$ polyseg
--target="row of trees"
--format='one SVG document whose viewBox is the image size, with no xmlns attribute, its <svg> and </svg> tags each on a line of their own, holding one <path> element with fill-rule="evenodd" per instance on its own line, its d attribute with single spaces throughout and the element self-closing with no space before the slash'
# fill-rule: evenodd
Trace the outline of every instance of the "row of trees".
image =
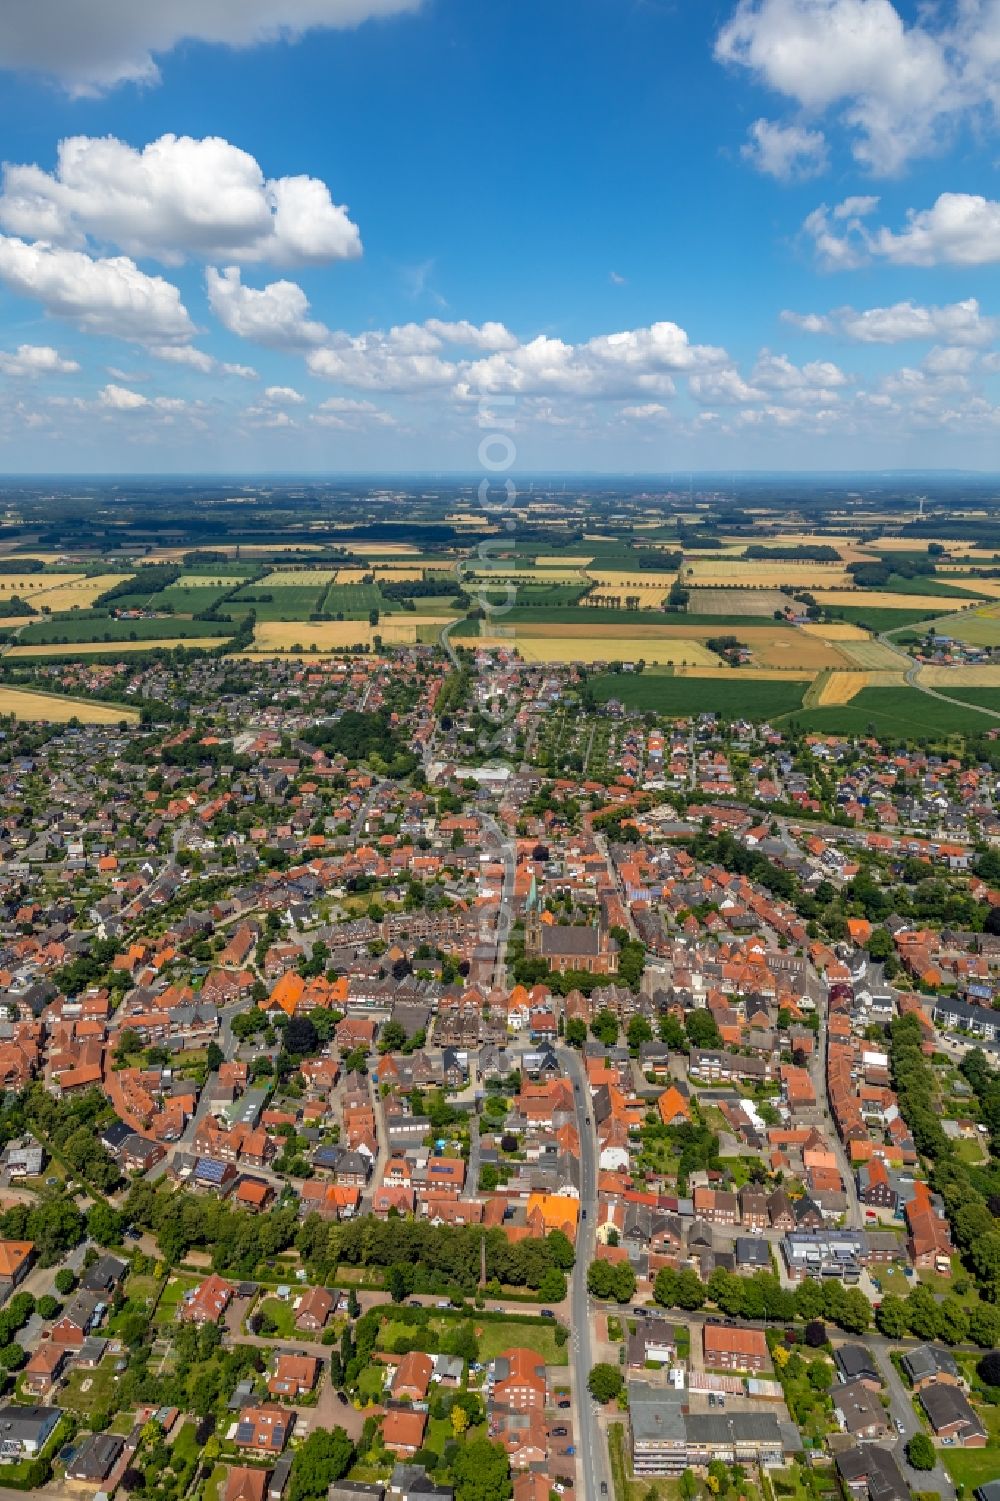
<svg viewBox="0 0 1000 1501">
<path fill-rule="evenodd" d="M 716 1267 L 705 1285 L 691 1269 L 679 1271 L 668 1267 L 658 1273 L 654 1286 L 654 1297 L 660 1306 L 695 1311 L 712 1304 L 728 1317 L 779 1322 L 829 1320 L 847 1333 L 861 1334 L 869 1328 L 871 1315 L 870 1305 L 860 1289 L 847 1287 L 837 1280 L 822 1282 L 805 1278 L 794 1290 L 783 1288 L 777 1274 L 761 1271 L 747 1278 Z"/>
</svg>

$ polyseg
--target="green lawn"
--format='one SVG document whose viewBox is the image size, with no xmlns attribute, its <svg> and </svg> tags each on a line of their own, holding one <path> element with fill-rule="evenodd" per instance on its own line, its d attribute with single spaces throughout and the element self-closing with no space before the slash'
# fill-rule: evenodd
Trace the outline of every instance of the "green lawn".
<svg viewBox="0 0 1000 1501">
<path fill-rule="evenodd" d="M 360 1373 L 358 1385 L 361 1396 L 372 1401 L 380 1401 L 383 1392 L 385 1373 L 385 1367 L 376 1364 L 369 1366 Z"/>
<path fill-rule="evenodd" d="M 294 1325 L 294 1311 L 291 1299 L 286 1301 L 273 1297 L 266 1298 L 255 1308 L 254 1313 L 260 1313 L 270 1317 L 275 1327 L 273 1333 L 265 1334 L 264 1337 L 285 1338 L 295 1338 L 299 1332 Z"/>
<path fill-rule="evenodd" d="M 172 1323 L 176 1319 L 179 1307 L 186 1291 L 197 1288 L 203 1279 L 191 1275 L 177 1274 L 170 1278 L 164 1290 L 157 1307 L 155 1322 L 159 1325 Z"/>
<path fill-rule="evenodd" d="M 955 1447 L 940 1447 L 939 1453 L 945 1467 L 955 1483 L 964 1485 L 969 1493 L 978 1485 L 997 1478 L 1000 1449 L 1000 1408 L 978 1404 L 976 1410 L 987 1428 L 988 1440 L 986 1447 L 978 1450 L 966 1450 Z"/>
<path fill-rule="evenodd" d="M 568 1366 L 568 1342 L 560 1348 L 556 1345 L 555 1332 L 558 1322 L 546 1319 L 534 1324 L 507 1322 L 486 1322 L 475 1325 L 479 1341 L 480 1361 L 485 1364 L 491 1362 L 503 1350 L 519 1346 L 534 1350 L 551 1366 Z"/>
<path fill-rule="evenodd" d="M 109 1357 L 95 1370 L 77 1369 L 72 1370 L 68 1379 L 59 1391 L 58 1400 L 59 1405 L 81 1417 L 86 1417 L 102 1409 L 113 1409 L 116 1405 L 115 1397 L 117 1382 L 113 1368 L 113 1362 Z"/>
</svg>

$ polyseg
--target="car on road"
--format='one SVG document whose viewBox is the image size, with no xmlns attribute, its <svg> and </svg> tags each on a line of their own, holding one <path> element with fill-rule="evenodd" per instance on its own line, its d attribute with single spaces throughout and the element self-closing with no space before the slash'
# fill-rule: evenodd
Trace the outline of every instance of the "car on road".
<svg viewBox="0 0 1000 1501">
<path fill-rule="evenodd" d="M 601 1495 L 604 1496 L 608 1494 L 608 1486 L 606 1482 L 602 1481 L 600 1488 Z"/>
<path fill-rule="evenodd" d="M 900 1419 L 896 1418 L 894 1421 L 896 1430 L 899 1435 L 903 1435 L 905 1431 L 904 1426 Z"/>
<path fill-rule="evenodd" d="M 589 1126 L 591 1123 L 591 1118 L 588 1114 L 585 1119 L 585 1123 Z"/>
</svg>

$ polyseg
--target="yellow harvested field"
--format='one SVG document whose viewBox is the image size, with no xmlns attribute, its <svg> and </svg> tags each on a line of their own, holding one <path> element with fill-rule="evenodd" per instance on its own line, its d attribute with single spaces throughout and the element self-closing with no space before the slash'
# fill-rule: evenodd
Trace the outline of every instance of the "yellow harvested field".
<svg viewBox="0 0 1000 1501">
<path fill-rule="evenodd" d="M 78 609 L 89 609 L 100 595 L 132 576 L 126 573 L 100 575 L 74 583 L 67 583 L 34 596 L 32 603 L 36 608 L 47 607 L 53 614 Z"/>
<path fill-rule="evenodd" d="M 191 574 L 182 574 L 171 587 L 175 589 L 180 588 L 205 588 L 209 587 L 234 588 L 239 584 L 245 583 L 250 574 L 220 576 L 209 573 L 201 574 Z"/>
<path fill-rule="evenodd" d="M 595 581 L 598 587 L 598 592 L 631 593 L 654 593 L 667 594 L 674 582 L 677 574 L 670 570 L 644 572 L 602 568 L 594 566 L 587 569 L 587 576 Z"/>
<path fill-rule="evenodd" d="M 969 607 L 972 602 L 969 598 L 894 593 L 889 591 L 855 589 L 826 589 L 816 588 L 811 590 L 820 606 L 851 606 L 906 610 L 924 609 L 944 613 Z"/>
<path fill-rule="evenodd" d="M 53 656 L 74 657 L 98 654 L 115 655 L 160 649 L 172 649 L 179 646 L 188 649 L 210 650 L 225 644 L 230 638 L 193 637 L 183 638 L 176 637 L 160 639 L 106 642 L 98 641 L 78 643 L 41 643 L 30 646 L 14 646 L 5 654 L 9 658 Z"/>
<path fill-rule="evenodd" d="M 1000 598 L 1000 578 L 979 578 L 964 574 L 949 574 L 946 582 L 958 587 L 988 598 Z M 965 604 L 970 603 L 966 599 Z"/>
<path fill-rule="evenodd" d="M 746 667 L 735 669 L 727 667 L 718 667 L 707 668 L 697 667 L 676 667 L 673 676 L 711 680 L 744 681 L 796 681 L 811 682 L 816 674 L 806 669 L 800 671 L 792 669 L 787 670 Z"/>
<path fill-rule="evenodd" d="M 423 579 L 423 569 L 419 567 L 411 567 L 391 565 L 374 565 L 375 580 L 389 582 L 398 582 L 419 581 Z M 347 580 L 342 580 L 338 574 L 338 582 L 347 582 Z"/>
<path fill-rule="evenodd" d="M 843 643 L 843 650 L 849 661 L 861 668 L 873 671 L 894 671 L 899 672 L 905 670 L 905 665 L 901 663 L 900 655 L 876 639 L 865 641 L 852 641 Z"/>
<path fill-rule="evenodd" d="M 595 610 L 595 624 L 533 623 L 516 627 L 516 641 L 544 642 L 582 640 L 605 642 L 605 650 L 598 652 L 598 660 L 615 659 L 623 641 L 666 644 L 681 640 L 703 643 L 720 634 L 720 627 L 688 624 L 644 624 L 638 615 L 635 623 L 599 623 L 601 613 Z M 844 668 L 848 665 L 843 651 L 833 644 L 807 635 L 795 628 L 774 624 L 736 627 L 733 632 L 753 653 L 752 667 L 795 671 L 810 676 L 825 668 Z M 532 660 L 576 660 L 572 654 L 568 657 L 536 658 Z M 711 666 L 719 665 L 714 653 L 710 659 Z M 650 655 L 647 660 L 674 660 L 669 656 L 655 659 Z"/>
<path fill-rule="evenodd" d="M 820 623 L 816 622 L 804 625 L 800 628 L 807 634 L 823 640 L 840 642 L 869 640 L 870 633 L 856 625 L 844 622 Z"/>
<path fill-rule="evenodd" d="M 868 674 L 861 672 L 835 672 L 830 673 L 820 688 L 815 706 L 843 705 L 851 701 L 861 690 L 869 685 Z"/>
<path fill-rule="evenodd" d="M 78 573 L 53 574 L 39 573 L 27 573 L 23 574 L 0 574 L 0 608 L 4 598 L 9 598 L 15 595 L 25 599 L 60 588 L 80 583 L 85 576 Z"/>
<path fill-rule="evenodd" d="M 37 616 L 33 617 L 27 616 L 9 616 L 5 617 L 0 617 L 0 629 L 24 627 L 32 623 L 33 620 L 37 620 Z"/>
<path fill-rule="evenodd" d="M 14 716 L 20 720 L 53 723 L 64 723 L 74 718 L 86 723 L 119 723 L 124 720 L 135 724 L 140 714 L 134 709 L 71 698 L 63 695 L 42 693 L 10 687 L 0 687 L 0 716 Z"/>
<path fill-rule="evenodd" d="M 950 686 L 994 688 L 1000 686 L 1000 664 L 985 664 L 980 666 L 975 665 L 950 667 L 934 666 L 923 667 L 918 674 L 920 683 L 937 688 L 945 689 Z"/>
<path fill-rule="evenodd" d="M 973 542 L 950 539 L 946 537 L 928 538 L 922 536 L 918 538 L 899 536 L 879 537 L 872 546 L 880 551 L 923 552 L 932 541 L 946 548 L 951 555 L 993 556 L 992 552 L 981 549 Z"/>
<path fill-rule="evenodd" d="M 662 664 L 715 666 L 719 659 L 700 643 L 692 639 L 610 638 L 602 633 L 584 638 L 546 638 L 517 636 L 515 642 L 501 641 L 501 645 L 514 646 L 525 662 L 618 661 Z"/>
<path fill-rule="evenodd" d="M 375 628 L 366 621 L 282 622 L 270 621 L 258 622 L 255 629 L 253 647 L 255 653 L 288 652 L 296 646 L 307 653 L 343 651 L 358 646 L 372 647 L 374 636 L 379 636 L 384 645 L 408 645 L 416 643 L 418 626 L 437 626 L 445 624 L 450 617 L 421 617 L 407 621 L 383 618 Z"/>
<path fill-rule="evenodd" d="M 338 569 L 330 581 L 338 586 L 346 586 L 359 585 L 369 578 L 372 570 L 367 568 L 344 568 Z"/>
<path fill-rule="evenodd" d="M 824 564 L 808 561 L 786 561 L 686 557 L 681 571 L 683 582 L 703 586 L 736 585 L 749 588 L 776 588 L 785 585 L 812 590 L 820 588 L 835 588 L 847 585 L 852 577 L 841 564 Z"/>
<path fill-rule="evenodd" d="M 260 589 L 290 587 L 307 587 L 313 584 L 319 586 L 332 583 L 337 579 L 338 570 L 331 568 L 320 568 L 306 567 L 301 569 L 286 569 L 276 570 L 264 576 L 259 585 Z M 356 570 L 360 578 L 362 572 Z"/>
</svg>

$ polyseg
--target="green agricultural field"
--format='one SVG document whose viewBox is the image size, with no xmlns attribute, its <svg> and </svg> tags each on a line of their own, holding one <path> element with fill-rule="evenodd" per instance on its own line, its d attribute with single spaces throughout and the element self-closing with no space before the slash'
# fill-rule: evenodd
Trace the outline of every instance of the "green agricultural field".
<svg viewBox="0 0 1000 1501">
<path fill-rule="evenodd" d="M 602 674 L 591 679 L 590 685 L 596 698 L 602 702 L 614 698 L 633 709 L 680 717 L 706 712 L 715 712 L 727 719 L 745 718 L 758 721 L 769 720 L 801 709 L 806 684 L 802 680 L 793 681 L 741 679 L 734 671 L 734 681 L 716 678 L 701 679 L 647 671 L 641 674 Z"/>
<path fill-rule="evenodd" d="M 254 610 L 259 621 L 307 621 L 312 614 L 317 613 L 326 590 L 326 584 L 316 582 L 306 585 L 266 587 L 258 582 L 244 587 L 234 597 L 234 604 L 244 603 Z"/>
<path fill-rule="evenodd" d="M 19 640 L 20 645 L 69 644 L 105 641 L 110 642 L 183 638 L 194 640 L 202 638 L 218 638 L 232 633 L 220 622 L 190 620 L 177 615 L 151 619 L 147 618 L 124 620 L 82 612 L 77 616 L 65 616 L 33 621 L 21 633 Z"/>
<path fill-rule="evenodd" d="M 216 583 L 201 585 L 175 583 L 151 598 L 153 608 L 171 608 L 179 614 L 194 615 L 214 607 L 230 590 L 235 589 L 241 581 L 236 578 L 227 583 Z"/>
<path fill-rule="evenodd" d="M 347 584 L 343 585 L 329 584 L 321 603 L 321 611 L 327 615 L 343 614 L 345 619 L 367 619 L 370 611 L 377 608 L 381 613 L 400 610 L 400 602 L 385 600 L 377 584 Z"/>
<path fill-rule="evenodd" d="M 944 607 L 939 611 L 920 609 L 902 609 L 859 606 L 832 606 L 825 610 L 825 615 L 832 620 L 839 620 L 864 626 L 877 633 L 887 632 L 933 619 L 936 615 L 949 613 Z"/>
<path fill-rule="evenodd" d="M 808 709 L 789 717 L 788 722 L 805 731 L 824 734 L 863 735 L 873 733 L 880 738 L 921 739 L 939 739 L 954 735 L 975 734 L 988 729 L 995 723 L 971 706 L 965 708 L 932 698 L 915 688 L 865 688 L 846 704 Z"/>
<path fill-rule="evenodd" d="M 969 587 L 961 587 L 951 582 L 948 576 L 937 577 L 924 575 L 909 577 L 893 574 L 882 588 L 893 593 L 921 595 L 940 595 L 952 598 L 958 597 L 972 599 L 983 598 L 981 594 L 976 591 L 970 580 L 963 580 Z"/>
<path fill-rule="evenodd" d="M 987 647 L 1000 646 L 1000 614 L 992 614 L 979 611 L 972 611 L 940 622 L 940 633 L 968 644 Z"/>
<path fill-rule="evenodd" d="M 965 686 L 957 686 L 939 690 L 947 693 L 948 697 L 958 699 L 965 703 L 972 705 L 978 705 L 988 709 L 1000 712 L 1000 687 L 990 687 L 976 688 Z"/>
</svg>

